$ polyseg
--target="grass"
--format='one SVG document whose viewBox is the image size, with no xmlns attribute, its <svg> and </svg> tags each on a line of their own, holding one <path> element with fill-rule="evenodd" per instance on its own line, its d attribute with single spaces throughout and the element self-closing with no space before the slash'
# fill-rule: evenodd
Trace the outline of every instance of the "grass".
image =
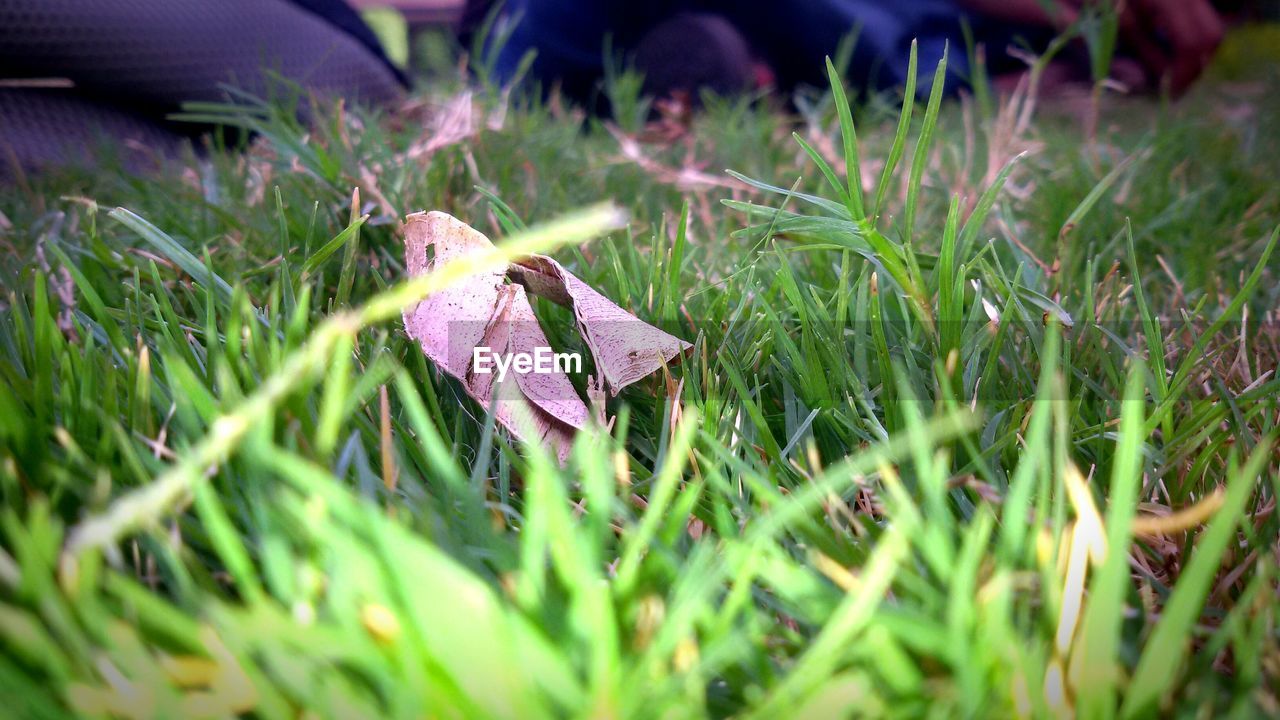
<svg viewBox="0 0 1280 720">
<path fill-rule="evenodd" d="M 842 87 L 801 92 L 790 114 L 769 101 L 717 100 L 687 123 L 671 118 L 637 138 L 557 104 L 463 89 L 447 77 L 394 114 L 321 106 L 309 130 L 273 106 L 193 106 L 188 115 L 249 128 L 259 137 L 247 151 L 186 158 L 145 176 L 106 171 L 28 177 L 2 190 L 4 300 L 0 320 L 0 688 L 13 716 L 509 717 L 1050 716 L 1128 717 L 1279 714 L 1277 434 L 1277 130 L 1273 102 L 1213 86 L 1171 108 L 1109 99 L 1095 141 L 1051 107 L 1030 115 L 1028 94 L 984 103 L 861 98 L 850 110 Z M 402 334 L 398 309 L 466 270 L 457 267 L 405 284 L 397 218 L 420 209 L 445 209 L 499 239 L 502 254 L 548 250 L 621 305 L 697 345 L 685 364 L 611 402 L 613 430 L 581 438 L 564 469 L 538 448 L 517 446 Z M 540 320 L 557 347 L 582 350 L 568 311 L 539 301 Z M 614 104 L 646 108 L 626 74 L 610 77 Z M 628 213 L 623 229 L 610 209 L 574 213 L 608 200 Z"/>
</svg>

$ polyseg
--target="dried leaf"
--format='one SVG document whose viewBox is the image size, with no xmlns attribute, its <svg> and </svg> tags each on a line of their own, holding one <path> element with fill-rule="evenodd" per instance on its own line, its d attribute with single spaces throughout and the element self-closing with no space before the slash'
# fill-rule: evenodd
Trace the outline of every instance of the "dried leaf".
<svg viewBox="0 0 1280 720">
<path fill-rule="evenodd" d="M 511 265 L 508 273 L 532 292 L 573 309 L 581 331 L 611 394 L 615 396 L 624 388 L 682 356 L 692 345 L 640 320 L 570 273 L 556 261 L 546 256 L 535 255 Z"/>
<path fill-rule="evenodd" d="M 575 431 L 587 427 L 589 412 L 567 375 L 557 369 L 509 367 L 506 373 L 475 367 L 477 348 L 486 348 L 494 357 L 532 356 L 540 350 L 550 352 L 550 345 L 533 312 L 525 289 L 571 308 L 610 394 L 616 395 L 623 388 L 680 357 L 691 345 L 643 322 L 591 288 L 549 257 L 535 255 L 510 266 L 505 275 L 499 268 L 475 274 L 468 281 L 431 296 L 404 312 L 405 329 L 437 367 L 461 381 L 468 394 L 494 414 L 496 421 L 520 438 L 550 446 L 563 462 Z M 493 247 L 484 235 L 443 212 L 411 214 L 405 221 L 406 265 L 411 276 L 429 271 L 436 263 L 448 261 Z M 605 424 L 602 397 L 593 397 L 598 422 Z M 599 393 L 599 384 L 588 381 L 589 392 Z M 508 284 L 506 275 L 520 283 Z"/>
<path fill-rule="evenodd" d="M 491 408 L 496 420 L 516 436 L 527 441 L 537 442 L 552 448 L 561 462 L 567 457 L 574 431 L 585 426 L 587 411 L 567 377 L 561 373 L 521 373 L 514 369 L 506 374 L 472 372 L 470 368 L 463 380 L 469 394 L 487 409 Z M 530 339 L 547 348 L 547 342 L 536 322 L 532 323 L 534 334 L 521 328 L 534 318 L 523 288 L 508 285 L 503 287 L 495 311 L 479 345 L 490 349 L 495 355 L 508 357 L 518 352 L 528 352 Z M 527 312 L 529 320 L 519 320 Z"/>
<path fill-rule="evenodd" d="M 512 370 L 522 394 L 543 410 L 567 424 L 580 429 L 586 425 L 587 409 L 566 375 L 560 372 L 544 373 L 523 373 Z M 550 348 L 550 343 L 538 323 L 523 287 L 510 284 L 507 288 L 511 296 L 511 306 L 509 311 L 510 333 L 510 352 L 532 354 L 539 348 Z"/>
<path fill-rule="evenodd" d="M 504 279 L 500 268 L 474 275 L 465 282 L 431 295 L 416 306 L 405 310 L 404 320 L 409 336 L 419 341 L 424 352 L 437 366 L 459 379 L 464 378 L 470 366 L 474 347 L 480 343 L 494 311 Z M 429 271 L 437 262 L 443 263 L 491 247 L 490 241 L 482 234 L 446 213 L 431 212 L 408 215 L 404 229 L 406 245 L 406 266 L 410 277 Z M 434 251 L 434 258 L 429 257 L 428 249 Z"/>
</svg>

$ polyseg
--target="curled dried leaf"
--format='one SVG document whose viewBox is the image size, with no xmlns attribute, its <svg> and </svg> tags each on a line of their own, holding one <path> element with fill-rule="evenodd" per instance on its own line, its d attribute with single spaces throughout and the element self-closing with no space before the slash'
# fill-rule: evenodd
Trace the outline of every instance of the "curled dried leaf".
<svg viewBox="0 0 1280 720">
<path fill-rule="evenodd" d="M 541 373 L 512 370 L 522 394 L 544 411 L 574 428 L 582 429 L 587 423 L 587 409 L 568 377 L 562 372 Z M 508 285 L 507 289 L 511 297 L 509 314 L 510 330 L 509 349 L 512 354 L 532 355 L 540 348 L 549 348 L 550 344 L 534 314 L 524 288 L 518 285 Z"/>
<path fill-rule="evenodd" d="M 535 255 L 513 264 L 508 274 L 537 294 L 573 309 L 579 327 L 611 394 L 615 396 L 624 388 L 683 356 L 693 345 L 640 320 L 579 279 L 552 258 Z"/>
<path fill-rule="evenodd" d="M 522 439 L 551 447 L 563 463 L 576 430 L 587 428 L 589 412 L 567 375 L 558 368 L 508 366 L 510 372 L 475 366 L 479 348 L 498 358 L 528 357 L 551 348 L 536 318 L 525 290 L 571 308 L 579 328 L 611 395 L 680 357 L 692 345 L 642 321 L 583 282 L 550 257 L 534 255 L 502 269 L 485 270 L 448 289 L 432 295 L 403 313 L 406 330 L 438 368 L 462 382 L 465 391 L 486 409 L 491 409 L 497 422 Z M 411 276 L 421 274 L 442 263 L 492 248 L 491 242 L 481 233 L 441 211 L 409 215 L 405 222 L 406 266 Z M 598 383 L 588 381 L 598 422 L 603 423 L 603 393 Z"/>
<path fill-rule="evenodd" d="M 467 281 L 433 294 L 402 313 L 409 336 L 418 340 L 425 354 L 441 369 L 458 378 L 464 377 L 471 363 L 473 348 L 478 345 L 493 314 L 504 279 L 501 268 L 472 275 Z M 492 247 L 490 241 L 482 234 L 445 212 L 415 213 L 407 217 L 404 229 L 406 248 L 406 267 L 410 276 L 420 275 L 435 266 Z"/>
<path fill-rule="evenodd" d="M 552 449 L 562 463 L 567 455 L 575 430 L 585 427 L 587 410 L 565 374 L 556 372 L 546 373 L 524 372 L 513 368 L 508 374 L 474 372 L 469 369 L 463 380 L 468 393 L 487 409 L 492 409 L 495 419 L 516 436 L 527 441 L 538 442 Z M 525 312 L 532 321 L 532 310 L 522 287 L 509 285 L 502 289 L 496 310 L 480 344 L 495 355 L 509 357 L 528 350 L 527 342 L 541 340 L 541 347 L 546 347 L 546 340 L 536 322 L 532 323 L 533 332 L 528 329 L 529 322 L 521 319 Z"/>
</svg>

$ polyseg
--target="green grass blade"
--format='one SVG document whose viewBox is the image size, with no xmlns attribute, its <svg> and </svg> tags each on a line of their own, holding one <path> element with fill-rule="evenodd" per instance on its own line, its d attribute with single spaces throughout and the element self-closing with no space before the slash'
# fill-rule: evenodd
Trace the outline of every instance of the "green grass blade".
<svg viewBox="0 0 1280 720">
<path fill-rule="evenodd" d="M 913 40 L 911 48 L 903 101 L 896 132 L 877 187 L 871 222 L 875 225 L 879 224 L 885 198 L 898 163 L 903 155 L 913 108 L 916 101 L 915 95 L 917 71 L 917 42 Z"/>
<path fill-rule="evenodd" d="M 1162 698 L 1181 680 L 1180 669 L 1189 651 L 1188 643 L 1192 627 L 1197 621 L 1210 592 L 1224 552 L 1235 535 L 1246 505 L 1269 458 L 1273 439 L 1269 438 L 1258 446 L 1242 467 L 1233 463 L 1228 472 L 1227 486 L 1223 503 L 1199 538 L 1189 560 L 1165 605 L 1159 621 L 1143 650 L 1121 709 L 1121 717 L 1132 718 L 1153 712 Z"/>
<path fill-rule="evenodd" d="M 1146 371 L 1142 364 L 1133 364 L 1124 394 L 1116 452 L 1113 461 L 1106 517 L 1107 554 L 1103 565 L 1097 569 L 1090 586 L 1079 639 L 1070 662 L 1080 667 L 1078 709 L 1083 717 L 1113 717 L 1115 710 L 1115 692 L 1120 676 L 1120 649 L 1126 589 L 1130 582 L 1129 550 L 1132 538 L 1132 525 L 1142 481 L 1143 449 L 1146 439 L 1143 414 Z"/>
<path fill-rule="evenodd" d="M 850 105 L 844 89 L 843 82 L 829 56 L 826 60 L 826 67 L 834 104 L 839 118 L 846 168 L 847 188 L 843 194 L 851 216 L 856 222 L 865 218 L 865 212 L 863 206 L 859 153 L 857 145 L 857 137 Z M 837 183 L 829 176 L 833 186 L 838 187 Z"/>
<path fill-rule="evenodd" d="M 936 68 L 923 122 L 916 145 L 908 179 L 907 198 L 904 210 L 903 237 L 909 248 L 913 240 L 914 224 L 919 201 L 919 191 L 925 168 L 928 163 L 940 105 L 944 90 L 947 64 L 947 51 L 945 47 L 943 54 Z"/>
</svg>

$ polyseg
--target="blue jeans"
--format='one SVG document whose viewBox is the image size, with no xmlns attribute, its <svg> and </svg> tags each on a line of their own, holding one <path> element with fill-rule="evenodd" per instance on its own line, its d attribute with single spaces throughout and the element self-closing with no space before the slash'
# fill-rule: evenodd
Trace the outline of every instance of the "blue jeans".
<svg viewBox="0 0 1280 720">
<path fill-rule="evenodd" d="M 1024 35 L 1033 46 L 1048 41 L 1043 31 L 1009 26 L 967 13 L 953 0 L 566 0 L 511 0 L 508 4 L 509 16 L 519 21 L 509 41 L 499 54 L 498 77 L 508 79 L 527 50 L 537 49 L 532 75 L 545 80 L 559 80 L 571 95 L 586 96 L 602 74 L 606 36 L 616 51 L 627 51 L 656 23 L 683 11 L 720 14 L 737 27 L 757 55 L 770 66 L 782 88 L 802 83 L 826 84 L 824 57 L 834 54 L 843 36 L 858 31 L 848 81 L 862 89 L 883 89 L 900 86 L 906 82 L 910 43 L 916 38 L 919 50 L 918 92 L 927 96 L 934 68 L 949 44 L 947 89 L 953 91 L 967 83 L 969 74 L 961 21 L 968 21 L 977 42 L 986 43 L 989 68 L 995 73 L 1013 62 L 1003 52 L 1016 36 Z"/>
</svg>

